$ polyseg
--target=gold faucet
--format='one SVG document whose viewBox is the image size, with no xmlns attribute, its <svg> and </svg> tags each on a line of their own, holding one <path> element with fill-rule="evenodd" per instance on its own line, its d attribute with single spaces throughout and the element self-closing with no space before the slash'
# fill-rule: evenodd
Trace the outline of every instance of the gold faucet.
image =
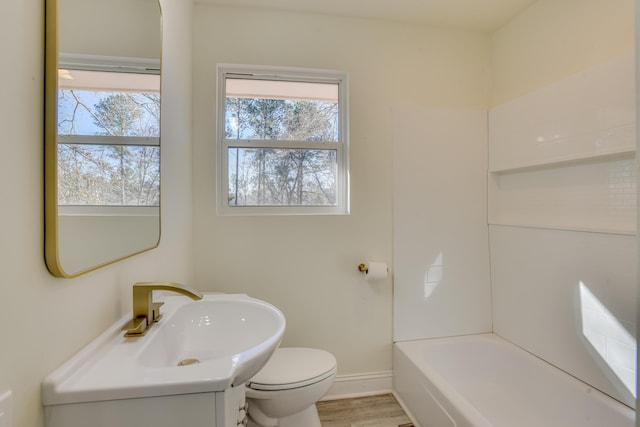
<svg viewBox="0 0 640 427">
<path fill-rule="evenodd" d="M 198 291 L 177 283 L 167 282 L 138 282 L 133 285 L 133 319 L 121 329 L 126 330 L 125 337 L 137 337 L 144 336 L 149 328 L 161 318 L 160 307 L 165 303 L 161 302 L 153 302 L 152 295 L 154 290 L 165 290 L 175 292 L 189 297 L 195 300 L 200 300 L 204 296 Z"/>
</svg>

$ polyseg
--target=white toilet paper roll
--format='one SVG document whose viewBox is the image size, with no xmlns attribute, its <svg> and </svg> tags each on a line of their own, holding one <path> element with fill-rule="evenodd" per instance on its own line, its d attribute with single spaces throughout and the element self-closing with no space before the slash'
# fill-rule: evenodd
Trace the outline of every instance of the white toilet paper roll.
<svg viewBox="0 0 640 427">
<path fill-rule="evenodd" d="M 387 263 L 383 262 L 374 262 L 372 261 L 367 263 L 367 270 L 365 273 L 365 280 L 369 281 L 386 279 L 388 275 L 388 270 Z"/>
</svg>

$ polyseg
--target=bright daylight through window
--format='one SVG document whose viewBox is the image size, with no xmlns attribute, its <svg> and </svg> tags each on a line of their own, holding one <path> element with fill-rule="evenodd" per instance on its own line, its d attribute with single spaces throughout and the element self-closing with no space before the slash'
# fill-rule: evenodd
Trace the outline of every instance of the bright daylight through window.
<svg viewBox="0 0 640 427">
<path fill-rule="evenodd" d="M 220 212 L 228 214 L 347 214 L 349 209 L 348 200 L 347 82 L 345 73 L 327 71 L 234 66 L 219 66 L 219 93 L 218 120 L 218 203 Z"/>
<path fill-rule="evenodd" d="M 151 74 L 71 69 L 59 69 L 58 114 L 58 203 L 63 214 L 71 206 L 97 209 L 109 207 L 158 207 L 160 196 L 160 148 L 159 144 L 160 78 L 158 74 Z"/>
</svg>

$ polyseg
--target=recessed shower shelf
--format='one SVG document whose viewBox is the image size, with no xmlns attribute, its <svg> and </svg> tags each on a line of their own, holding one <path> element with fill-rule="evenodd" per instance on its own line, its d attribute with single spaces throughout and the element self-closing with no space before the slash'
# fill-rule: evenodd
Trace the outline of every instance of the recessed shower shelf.
<svg viewBox="0 0 640 427">
<path fill-rule="evenodd" d="M 636 235 L 636 211 L 636 173 L 635 150 L 627 146 L 601 153 L 561 158 L 556 157 L 553 161 L 527 163 L 519 166 L 491 170 L 488 177 L 489 207 L 489 224 L 494 225 L 625 235 Z"/>
<path fill-rule="evenodd" d="M 519 164 L 514 166 L 495 168 L 490 169 L 488 173 L 498 175 L 514 173 L 526 172 L 534 170 L 539 170 L 547 168 L 552 168 L 596 162 L 605 161 L 626 159 L 630 159 L 634 157 L 636 152 L 635 148 L 625 148 L 617 150 L 600 153 L 591 153 L 583 155 L 565 157 L 543 162 L 536 162 Z"/>
</svg>

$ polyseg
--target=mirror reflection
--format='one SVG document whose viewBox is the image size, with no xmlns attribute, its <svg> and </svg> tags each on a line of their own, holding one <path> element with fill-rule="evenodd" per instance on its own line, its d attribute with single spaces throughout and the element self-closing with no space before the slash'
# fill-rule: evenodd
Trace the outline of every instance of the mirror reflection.
<svg viewBox="0 0 640 427">
<path fill-rule="evenodd" d="M 57 34 L 47 33 L 47 65 L 45 111 L 45 251 L 47 265 L 52 274 L 61 277 L 72 277 L 157 246 L 160 234 L 160 78 L 161 20 L 158 0 L 47 0 L 47 22 L 48 32 L 54 24 L 58 30 Z"/>
</svg>

